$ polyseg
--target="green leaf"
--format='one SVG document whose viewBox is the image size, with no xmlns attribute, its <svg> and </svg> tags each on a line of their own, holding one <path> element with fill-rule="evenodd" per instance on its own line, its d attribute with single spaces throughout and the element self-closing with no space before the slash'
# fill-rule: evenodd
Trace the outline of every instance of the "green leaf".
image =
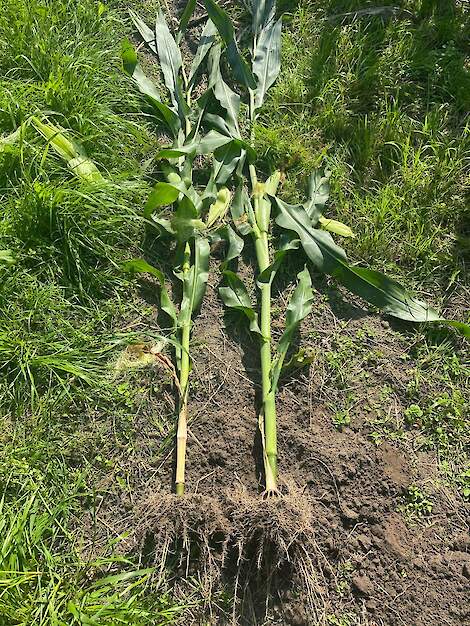
<svg viewBox="0 0 470 626">
<path fill-rule="evenodd" d="M 79 178 L 85 181 L 94 183 L 101 182 L 105 180 L 94 163 L 86 156 L 82 147 L 77 143 L 67 138 L 62 129 L 50 123 L 46 123 L 34 116 L 30 119 L 32 124 L 47 140 L 58 155 L 63 158 L 70 170 Z"/>
<path fill-rule="evenodd" d="M 133 46 L 129 40 L 123 39 L 121 46 L 121 56 L 124 72 L 135 81 L 141 93 L 160 102 L 161 99 L 160 93 L 155 85 L 143 72 L 138 62 L 138 56 Z"/>
<path fill-rule="evenodd" d="M 197 49 L 191 67 L 189 77 L 189 86 L 193 85 L 198 72 L 203 62 L 216 40 L 217 29 L 212 21 L 208 20 L 201 34 Z"/>
<path fill-rule="evenodd" d="M 0 264 L 11 265 L 13 265 L 16 261 L 12 254 L 12 251 L 9 249 L 3 249 L 5 250 L 0 250 Z"/>
<path fill-rule="evenodd" d="M 235 80 L 249 89 L 256 89 L 256 80 L 251 70 L 246 62 L 241 55 L 235 38 L 231 43 L 227 45 L 226 51 L 225 51 L 228 62 L 232 69 Z"/>
<path fill-rule="evenodd" d="M 211 129 L 216 131 L 226 136 L 231 140 L 233 139 L 233 134 L 226 121 L 220 116 L 216 114 L 210 113 L 206 113 L 204 116 L 204 124 Z"/>
<path fill-rule="evenodd" d="M 197 151 L 198 144 L 190 144 L 190 145 L 173 148 L 164 148 L 158 152 L 155 158 L 158 159 L 167 159 L 178 158 L 184 156 L 189 156 L 194 157 Z"/>
<path fill-rule="evenodd" d="M 258 208 L 256 212 L 256 221 L 260 230 L 263 232 L 269 232 L 270 227 L 271 207 L 271 202 L 269 198 L 270 195 L 276 195 L 277 190 L 281 179 L 281 174 L 279 170 L 277 170 L 267 179 L 265 183 L 258 183 L 258 188 L 256 192 L 258 196 Z"/>
<path fill-rule="evenodd" d="M 227 119 L 223 120 L 223 125 L 227 127 L 229 136 L 240 138 L 240 131 L 238 121 L 240 109 L 241 98 L 227 85 L 223 79 L 220 68 L 220 61 L 221 47 L 219 43 L 210 51 L 208 62 L 208 67 L 210 79 L 210 85 L 217 100 L 227 113 Z"/>
<path fill-rule="evenodd" d="M 0 154 L 9 151 L 21 138 L 24 126 L 20 125 L 14 132 L 4 137 L 0 137 Z"/>
<path fill-rule="evenodd" d="M 247 291 L 245 286 L 239 277 L 233 272 L 229 270 L 224 270 L 223 275 L 227 285 L 219 288 L 219 293 L 224 304 L 229 308 L 240 312 L 248 318 L 251 331 L 261 335 L 261 331 L 258 324 L 258 316 L 252 305 Z"/>
<path fill-rule="evenodd" d="M 211 243 L 222 241 L 226 242 L 226 253 L 225 258 L 221 266 L 223 270 L 226 268 L 229 262 L 239 257 L 244 247 L 244 240 L 236 234 L 229 224 L 225 224 L 217 229 L 211 236 Z"/>
<path fill-rule="evenodd" d="M 182 146 L 164 148 L 158 152 L 155 158 L 158 159 L 167 159 L 178 158 L 184 156 L 194 157 L 196 154 L 205 155 L 212 153 L 218 148 L 227 144 L 232 141 L 231 137 L 222 134 L 216 131 L 211 130 L 204 136 L 200 139 L 196 138 L 194 141 Z"/>
<path fill-rule="evenodd" d="M 251 11 L 253 19 L 252 26 L 254 35 L 256 35 L 265 27 L 275 19 L 275 0 L 251 0 Z"/>
<path fill-rule="evenodd" d="M 189 272 L 179 274 L 183 279 L 183 295 L 179 319 L 180 325 L 190 323 L 193 313 L 197 312 L 202 302 L 207 286 L 209 267 L 209 261 L 210 247 L 207 239 L 198 237 L 194 241 L 194 261 L 190 268 Z"/>
<path fill-rule="evenodd" d="M 243 180 L 240 180 L 236 188 L 231 207 L 231 213 L 233 222 L 236 228 L 241 235 L 245 236 L 253 232 L 252 224 L 254 224 L 255 220 L 253 210 L 249 196 L 243 184 Z"/>
<path fill-rule="evenodd" d="M 174 231 L 179 242 L 183 242 L 187 241 L 196 234 L 197 231 L 205 229 L 206 225 L 204 223 L 199 217 L 199 213 L 190 198 L 184 195 L 182 199 L 178 204 L 177 208 L 170 221 L 172 229 Z"/>
<path fill-rule="evenodd" d="M 355 236 L 351 228 L 345 224 L 336 220 L 325 218 L 324 216 L 320 216 L 319 221 L 321 227 L 325 230 L 344 237 L 355 238 Z"/>
<path fill-rule="evenodd" d="M 226 214 L 230 205 L 231 197 L 230 191 L 226 187 L 222 187 L 218 192 L 215 202 L 211 204 L 206 222 L 206 227 L 209 228 L 213 226 L 218 220 L 223 218 Z"/>
<path fill-rule="evenodd" d="M 238 122 L 238 118 L 240 109 L 240 104 L 241 100 L 239 95 L 232 90 L 230 88 L 221 77 L 219 81 L 213 86 L 214 95 L 224 109 L 226 110 L 227 114 L 225 121 L 232 137 L 236 138 L 240 138 L 240 130 Z"/>
<path fill-rule="evenodd" d="M 175 182 L 158 182 L 154 187 L 144 208 L 144 217 L 149 218 L 155 210 L 160 207 L 169 205 L 174 203 L 181 194 L 187 198 L 196 209 L 198 216 L 201 205 L 201 200 L 193 186 L 186 188 L 183 182 L 178 182 L 176 179 Z M 179 175 L 170 173 L 168 176 L 177 179 Z"/>
<path fill-rule="evenodd" d="M 280 339 L 277 348 L 278 355 L 272 369 L 271 379 L 272 385 L 271 391 L 275 392 L 277 388 L 279 378 L 285 358 L 294 335 L 297 331 L 302 321 L 311 313 L 313 300 L 313 295 L 311 278 L 307 266 L 298 275 L 298 283 L 295 289 L 287 309 L 285 330 Z"/>
<path fill-rule="evenodd" d="M 316 226 L 324 210 L 325 205 L 328 200 L 330 191 L 329 180 L 329 174 L 324 175 L 323 176 L 319 169 L 311 173 L 309 180 L 308 193 L 309 198 L 308 202 L 303 206 L 311 219 L 313 226 Z"/>
<path fill-rule="evenodd" d="M 266 27 L 261 30 L 256 46 L 253 62 L 253 72 L 258 79 L 258 83 L 255 93 L 255 108 L 261 107 L 264 101 L 268 89 L 273 85 L 279 74 L 281 66 L 281 40 L 282 18 L 277 21 L 271 21 Z"/>
<path fill-rule="evenodd" d="M 158 101 L 151 97 L 150 101 L 158 118 L 166 124 L 172 133 L 175 138 L 177 138 L 181 127 L 181 121 L 179 117 L 172 108 L 164 103 Z"/>
<path fill-rule="evenodd" d="M 210 18 L 215 25 L 226 46 L 227 59 L 232 68 L 236 80 L 250 89 L 256 89 L 256 80 L 249 67 L 239 52 L 232 23 L 227 13 L 213 0 L 203 0 Z"/>
<path fill-rule="evenodd" d="M 145 22 L 140 18 L 138 14 L 131 10 L 130 9 L 129 13 L 136 27 L 139 31 L 144 41 L 157 56 L 157 50 L 155 42 L 155 32 L 147 26 Z"/>
<path fill-rule="evenodd" d="M 231 141 L 231 137 L 222 134 L 217 131 L 211 130 L 201 139 L 198 145 L 197 150 L 198 154 L 206 155 L 212 153 L 217 149 L 227 144 Z"/>
<path fill-rule="evenodd" d="M 378 271 L 349 265 L 344 250 L 335 244 L 330 235 L 323 231 L 312 228 L 310 218 L 302 205 L 289 205 L 276 197 L 275 200 L 280 212 L 276 219 L 278 225 L 298 234 L 305 252 L 319 270 L 331 275 L 352 292 L 388 314 L 401 319 L 413 322 L 441 322 L 453 326 L 467 337 L 470 337 L 470 327 L 463 323 L 444 320 L 435 310 L 425 303 L 415 298 L 398 283 Z"/>
<path fill-rule="evenodd" d="M 148 219 L 156 208 L 169 205 L 176 201 L 182 191 L 180 188 L 172 184 L 165 182 L 157 182 L 150 195 L 144 208 L 144 216 Z"/>
<path fill-rule="evenodd" d="M 180 110 L 182 109 L 181 96 L 179 92 L 179 73 L 182 67 L 182 60 L 181 53 L 167 25 L 163 12 L 159 10 L 157 16 L 155 27 L 155 39 L 162 71 L 165 83 L 170 93 L 173 104 Z"/>
<path fill-rule="evenodd" d="M 289 251 L 299 248 L 301 244 L 300 240 L 289 237 L 285 237 L 284 240 L 281 236 L 281 245 L 274 255 L 273 263 L 257 276 L 257 282 L 259 285 L 265 283 L 272 283 L 275 276 L 285 257 Z"/>
<path fill-rule="evenodd" d="M 177 37 L 178 44 L 181 40 L 182 36 L 185 32 L 187 28 L 189 22 L 194 12 L 196 6 L 197 0 L 188 0 L 185 8 L 181 17 L 179 27 L 179 31 Z"/>
<path fill-rule="evenodd" d="M 225 145 L 216 149 L 214 152 L 213 179 L 216 184 L 225 184 L 237 167 L 242 157 L 243 150 L 239 142 L 233 140 Z"/>
<path fill-rule="evenodd" d="M 146 98 L 153 108 L 159 119 L 165 123 L 171 131 L 176 138 L 181 127 L 181 122 L 176 112 L 167 105 L 161 102 L 161 97 L 159 92 L 153 82 L 145 75 L 137 61 L 137 55 L 130 41 L 124 40 L 122 44 L 122 49 L 121 53 L 124 71 L 132 78 L 139 90 Z"/>
<path fill-rule="evenodd" d="M 162 310 L 173 320 L 175 329 L 177 324 L 177 311 L 168 294 L 165 284 L 165 279 L 162 272 L 142 259 L 134 259 L 124 263 L 123 267 L 124 271 L 134 273 L 148 273 L 156 277 L 160 286 L 160 302 Z"/>
</svg>

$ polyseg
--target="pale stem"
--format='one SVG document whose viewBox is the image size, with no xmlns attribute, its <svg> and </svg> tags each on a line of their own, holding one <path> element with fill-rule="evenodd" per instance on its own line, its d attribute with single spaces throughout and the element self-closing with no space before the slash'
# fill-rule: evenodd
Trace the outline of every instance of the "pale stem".
<svg viewBox="0 0 470 626">
<path fill-rule="evenodd" d="M 190 347 L 191 319 L 184 321 L 182 326 L 181 341 L 182 347 L 179 383 L 180 381 L 180 395 L 176 448 L 177 449 L 175 487 L 176 495 L 183 495 L 185 488 L 185 474 L 187 435 L 188 407 L 188 383 L 190 368 L 190 356 L 189 351 Z M 183 274 L 187 274 L 190 270 L 190 248 L 188 242 L 185 248 L 185 259 L 183 265 Z"/>
</svg>

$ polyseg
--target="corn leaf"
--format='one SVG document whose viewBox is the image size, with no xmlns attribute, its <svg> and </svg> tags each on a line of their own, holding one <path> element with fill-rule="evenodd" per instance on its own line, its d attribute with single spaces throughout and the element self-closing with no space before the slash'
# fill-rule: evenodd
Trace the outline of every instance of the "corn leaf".
<svg viewBox="0 0 470 626">
<path fill-rule="evenodd" d="M 147 219 L 156 208 L 169 205 L 176 201 L 182 191 L 180 188 L 172 184 L 164 182 L 157 182 L 150 195 L 144 208 L 144 214 Z"/>
<path fill-rule="evenodd" d="M 217 149 L 225 145 L 231 141 L 231 137 L 220 133 L 218 131 L 210 130 L 206 135 L 202 137 L 198 145 L 197 150 L 198 154 L 206 155 L 212 153 Z"/>
<path fill-rule="evenodd" d="M 470 326 L 463 323 L 445 320 L 431 307 L 425 303 L 415 298 L 403 288 L 400 284 L 377 271 L 348 265 L 345 251 L 335 244 L 328 232 L 312 228 L 310 218 L 302 205 L 290 205 L 275 197 L 275 201 L 279 211 L 276 221 L 278 225 L 299 235 L 303 247 L 307 255 L 318 269 L 332 276 L 352 292 L 388 314 L 401 319 L 413 322 L 442 322 L 454 327 L 467 337 L 470 337 Z"/>
<path fill-rule="evenodd" d="M 270 21 L 261 31 L 259 37 L 256 43 L 253 62 L 253 72 L 258 79 L 258 82 L 255 93 L 255 108 L 260 108 L 264 102 L 265 96 L 268 90 L 275 82 L 279 74 L 281 66 L 281 40 L 282 18 L 277 21 Z"/>
<path fill-rule="evenodd" d="M 153 81 L 148 78 L 144 73 L 138 62 L 138 58 L 137 53 L 129 40 L 123 39 L 121 46 L 121 57 L 123 64 L 123 68 L 126 74 L 134 80 L 142 94 L 146 95 L 150 98 L 160 101 L 161 97 L 159 92 Z"/>
<path fill-rule="evenodd" d="M 284 361 L 293 338 L 299 327 L 301 322 L 311 313 L 313 300 L 313 295 L 311 278 L 307 266 L 298 275 L 298 282 L 288 306 L 286 316 L 286 324 L 284 332 L 279 341 L 277 348 L 278 355 L 273 365 L 271 377 L 272 385 L 272 392 L 276 391 L 280 374 L 281 373 Z"/>
<path fill-rule="evenodd" d="M 194 157 L 196 154 L 205 155 L 212 153 L 218 148 L 227 144 L 233 139 L 230 136 L 224 135 L 217 131 L 211 130 L 199 140 L 194 141 L 184 146 L 164 148 L 158 152 L 155 158 L 158 159 L 167 159 L 178 158 L 184 156 Z"/>
<path fill-rule="evenodd" d="M 216 40 L 217 29 L 212 21 L 208 20 L 201 34 L 197 49 L 191 67 L 189 75 L 189 85 L 191 86 L 194 84 L 197 74 L 201 67 L 203 62 Z"/>
<path fill-rule="evenodd" d="M 163 273 L 159 270 L 144 260 L 142 259 L 134 259 L 124 263 L 123 267 L 124 271 L 132 273 L 147 273 L 156 277 L 160 286 L 160 303 L 162 309 L 172 320 L 176 329 L 178 315 L 176 309 L 169 296 L 165 284 L 165 279 Z"/>
<path fill-rule="evenodd" d="M 252 23 L 253 33 L 256 35 L 267 25 L 275 19 L 275 0 L 251 0 L 251 11 L 253 20 Z"/>
<path fill-rule="evenodd" d="M 196 153 L 198 144 L 190 144 L 190 145 L 173 148 L 165 148 L 159 151 L 155 157 L 157 159 L 167 159 L 178 158 L 184 156 L 190 156 L 194 157 Z"/>
<path fill-rule="evenodd" d="M 157 15 L 155 27 L 155 39 L 162 71 L 165 83 L 169 91 L 173 103 L 178 109 L 182 118 L 186 114 L 187 110 L 182 94 L 179 74 L 182 67 L 182 60 L 181 53 L 169 29 L 163 13 L 160 9 Z"/>
<path fill-rule="evenodd" d="M 158 55 L 157 50 L 155 39 L 155 32 L 150 28 L 146 24 L 134 11 L 130 10 L 129 12 L 134 24 L 138 30 L 142 37 L 144 41 L 154 53 L 154 54 Z"/>
<path fill-rule="evenodd" d="M 237 230 L 241 235 L 245 236 L 253 232 L 253 225 L 255 222 L 254 214 L 251 202 L 242 180 L 240 180 L 235 191 L 231 207 L 231 215 L 235 226 Z"/>
<path fill-rule="evenodd" d="M 197 0 L 188 0 L 185 8 L 181 17 L 177 37 L 177 43 L 180 43 L 181 39 L 187 28 L 189 22 L 194 12 L 196 6 Z"/>
<path fill-rule="evenodd" d="M 62 129 L 50 123 L 43 122 L 38 117 L 32 117 L 31 122 L 41 135 L 46 138 L 49 143 L 58 155 L 64 160 L 71 171 L 79 178 L 85 181 L 94 183 L 101 182 L 105 180 L 94 163 L 86 156 L 82 147 L 78 144 L 67 138 Z"/>
<path fill-rule="evenodd" d="M 226 270 L 222 272 L 227 285 L 219 288 L 220 296 L 225 305 L 229 308 L 241 312 L 249 321 L 249 326 L 251 331 L 260 335 L 262 334 L 258 324 L 258 316 L 252 305 L 247 291 L 245 286 L 239 277 L 233 271 Z"/>
<path fill-rule="evenodd" d="M 328 200 L 330 191 L 329 180 L 329 175 L 322 175 L 320 171 L 316 170 L 311 175 L 309 179 L 308 192 L 309 199 L 307 203 L 305 203 L 304 207 L 311 220 L 313 225 L 316 226 L 324 210 L 325 205 Z"/>
<path fill-rule="evenodd" d="M 151 97 L 150 101 L 158 118 L 165 123 L 175 138 L 177 138 L 181 127 L 181 121 L 179 117 L 172 108 L 165 104 Z"/>
<path fill-rule="evenodd" d="M 225 184 L 232 174 L 235 171 L 243 157 L 243 149 L 239 142 L 233 140 L 223 146 L 218 148 L 214 152 L 214 160 L 212 176 L 215 183 L 220 184 Z"/>
<path fill-rule="evenodd" d="M 204 116 L 204 125 L 212 130 L 214 130 L 226 136 L 231 140 L 234 138 L 232 132 L 224 118 L 219 115 L 211 113 L 206 113 Z"/>
<path fill-rule="evenodd" d="M 177 208 L 170 221 L 173 230 L 179 243 L 187 241 L 199 231 L 205 229 L 206 225 L 199 217 L 199 213 L 191 199 L 185 195 L 180 202 L 178 202 Z"/>
<path fill-rule="evenodd" d="M 226 242 L 226 251 L 225 258 L 221 266 L 222 270 L 226 269 L 229 262 L 239 257 L 244 247 L 244 240 L 236 234 L 229 224 L 225 224 L 217 229 L 214 233 L 211 234 L 211 243 L 216 243 L 222 241 Z"/>
<path fill-rule="evenodd" d="M 222 39 L 226 45 L 226 51 L 227 59 L 232 68 L 234 76 L 236 80 L 250 89 L 256 89 L 256 80 L 252 72 L 246 62 L 241 55 L 236 41 L 234 29 L 231 21 L 227 13 L 213 0 L 203 0 L 210 18 L 215 25 Z"/>
<path fill-rule="evenodd" d="M 281 236 L 281 240 L 279 248 L 276 251 L 274 255 L 273 263 L 257 276 L 257 284 L 260 285 L 264 283 L 272 283 L 273 280 L 278 270 L 282 264 L 288 252 L 299 248 L 301 244 L 300 240 L 287 236 Z"/>
<path fill-rule="evenodd" d="M 121 50 L 121 56 L 125 73 L 131 77 L 139 90 L 146 98 L 149 103 L 153 108 L 158 118 L 167 125 L 174 137 L 177 137 L 181 126 L 181 122 L 175 111 L 161 101 L 161 96 L 155 84 L 144 73 L 138 62 L 137 54 L 131 43 L 127 40 L 123 40 Z"/>
<path fill-rule="evenodd" d="M 209 261 L 210 247 L 207 239 L 197 237 L 194 243 L 194 260 L 188 273 L 178 275 L 183 277 L 183 295 L 179 319 L 179 324 L 191 323 L 191 318 L 193 313 L 197 312 L 202 302 L 207 286 L 209 267 Z"/>
<path fill-rule="evenodd" d="M 154 187 L 144 208 L 144 217 L 149 218 L 155 210 L 160 207 L 169 205 L 174 203 L 181 194 L 187 198 L 195 208 L 198 214 L 201 207 L 201 199 L 193 187 L 186 188 L 183 181 L 176 182 L 158 182 Z"/>
<path fill-rule="evenodd" d="M 210 79 L 209 84 L 213 91 L 215 97 L 227 113 L 227 117 L 223 121 L 222 125 L 228 129 L 228 134 L 233 137 L 239 138 L 241 135 L 238 121 L 240 109 L 241 98 L 227 85 L 223 79 L 220 68 L 220 59 L 221 49 L 220 44 L 214 46 L 209 55 L 208 64 L 209 75 Z"/>
<path fill-rule="evenodd" d="M 268 195 L 276 195 L 280 181 L 281 175 L 280 171 L 275 171 L 266 181 L 264 184 L 258 183 L 260 189 L 264 192 L 263 196 L 258 199 L 258 209 L 256 215 L 256 219 L 259 229 L 263 232 L 268 232 L 269 228 L 271 212 L 271 202 Z"/>
</svg>

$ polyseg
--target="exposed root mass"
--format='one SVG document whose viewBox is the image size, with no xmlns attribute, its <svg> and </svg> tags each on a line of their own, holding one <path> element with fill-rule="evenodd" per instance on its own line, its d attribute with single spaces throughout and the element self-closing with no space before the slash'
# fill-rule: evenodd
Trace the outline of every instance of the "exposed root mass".
<svg viewBox="0 0 470 626">
<path fill-rule="evenodd" d="M 225 548 L 230 532 L 228 521 L 222 510 L 220 503 L 214 498 L 202 495 L 179 495 L 155 493 L 150 495 L 141 502 L 137 508 L 137 517 L 140 521 L 136 533 L 138 541 L 147 557 L 162 569 L 169 563 L 176 564 L 180 573 L 186 576 L 194 571 L 200 572 L 205 585 L 210 587 L 213 581 L 219 578 L 224 559 Z"/>
</svg>

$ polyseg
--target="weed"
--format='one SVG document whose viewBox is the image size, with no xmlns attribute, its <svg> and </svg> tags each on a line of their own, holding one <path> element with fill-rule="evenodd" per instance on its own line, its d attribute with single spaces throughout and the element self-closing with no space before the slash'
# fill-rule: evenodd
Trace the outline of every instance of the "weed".
<svg viewBox="0 0 470 626">
<path fill-rule="evenodd" d="M 400 510 L 411 520 L 418 519 L 428 516 L 433 512 L 434 504 L 429 495 L 417 485 L 410 485 L 404 497 L 404 503 L 400 506 Z"/>
</svg>

